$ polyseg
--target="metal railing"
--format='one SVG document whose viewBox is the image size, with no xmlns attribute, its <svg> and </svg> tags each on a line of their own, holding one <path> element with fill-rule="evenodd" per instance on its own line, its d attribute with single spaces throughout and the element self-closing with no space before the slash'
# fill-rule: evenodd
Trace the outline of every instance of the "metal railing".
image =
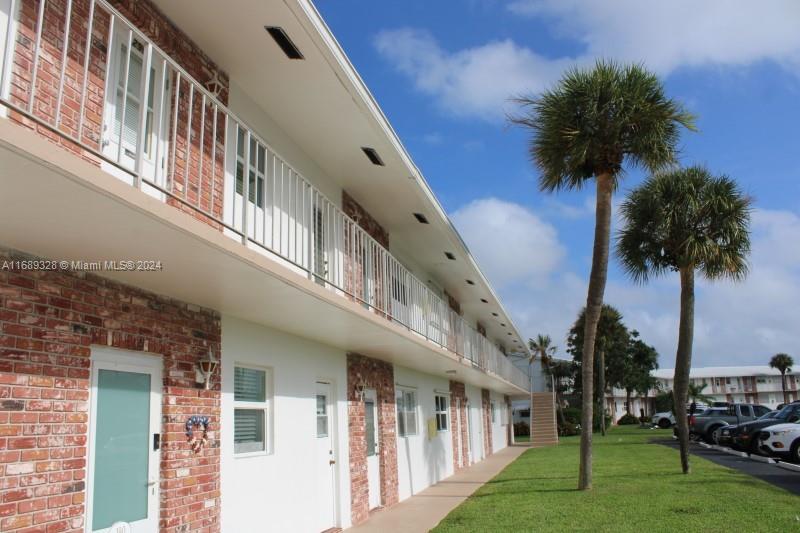
<svg viewBox="0 0 800 533">
<path fill-rule="evenodd" d="M 10 118 L 60 135 L 62 143 L 138 188 L 196 216 L 250 245 L 254 244 L 311 278 L 469 361 L 474 365 L 528 391 L 528 377 L 514 366 L 499 349 L 450 308 L 445 301 L 412 274 L 381 245 L 271 149 L 267 142 L 222 103 L 219 95 L 203 85 L 104 0 L 12 1 L 0 86 L 5 89 L 1 101 L 9 110 Z"/>
</svg>

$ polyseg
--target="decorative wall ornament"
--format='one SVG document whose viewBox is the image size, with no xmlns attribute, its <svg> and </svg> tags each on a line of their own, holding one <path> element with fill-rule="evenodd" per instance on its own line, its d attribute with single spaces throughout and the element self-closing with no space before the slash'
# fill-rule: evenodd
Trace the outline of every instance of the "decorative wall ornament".
<svg viewBox="0 0 800 533">
<path fill-rule="evenodd" d="M 197 453 L 203 449 L 207 444 L 207 437 L 209 422 L 210 424 L 209 417 L 196 415 L 188 418 L 185 425 L 186 435 L 189 439 L 189 443 L 194 453 Z M 194 428 L 199 425 L 202 429 L 202 434 L 199 438 L 194 435 Z"/>
</svg>

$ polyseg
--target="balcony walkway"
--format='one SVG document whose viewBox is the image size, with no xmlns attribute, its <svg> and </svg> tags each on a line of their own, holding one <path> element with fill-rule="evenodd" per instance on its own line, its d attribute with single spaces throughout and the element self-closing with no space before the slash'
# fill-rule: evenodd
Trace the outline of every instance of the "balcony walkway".
<svg viewBox="0 0 800 533">
<path fill-rule="evenodd" d="M 368 521 L 347 530 L 360 533 L 383 533 L 387 531 L 396 532 L 420 533 L 429 531 L 437 525 L 440 521 L 484 484 L 493 478 L 531 446 L 526 443 L 511 445 L 481 461 L 457 473 L 390 508 L 375 512 Z"/>
</svg>

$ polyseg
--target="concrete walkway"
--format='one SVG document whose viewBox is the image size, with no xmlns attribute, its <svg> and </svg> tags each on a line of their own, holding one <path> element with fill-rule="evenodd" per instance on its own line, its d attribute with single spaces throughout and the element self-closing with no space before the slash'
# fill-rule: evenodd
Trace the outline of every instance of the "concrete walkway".
<svg viewBox="0 0 800 533">
<path fill-rule="evenodd" d="M 437 525 L 447 514 L 465 500 L 482 485 L 490 480 L 530 447 L 526 444 L 516 444 L 499 451 L 488 458 L 465 469 L 424 490 L 394 506 L 374 513 L 367 522 L 347 530 L 360 533 L 365 532 L 385 533 L 389 531 L 394 532 L 420 533 L 427 532 Z"/>
</svg>

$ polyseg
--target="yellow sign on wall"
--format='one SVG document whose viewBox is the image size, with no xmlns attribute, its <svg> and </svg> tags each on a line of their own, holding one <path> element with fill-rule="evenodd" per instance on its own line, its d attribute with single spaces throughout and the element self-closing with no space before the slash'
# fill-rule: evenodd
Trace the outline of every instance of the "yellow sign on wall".
<svg viewBox="0 0 800 533">
<path fill-rule="evenodd" d="M 427 420 L 427 425 L 428 439 L 430 440 L 436 437 L 437 433 L 436 419 L 435 417 Z"/>
</svg>

